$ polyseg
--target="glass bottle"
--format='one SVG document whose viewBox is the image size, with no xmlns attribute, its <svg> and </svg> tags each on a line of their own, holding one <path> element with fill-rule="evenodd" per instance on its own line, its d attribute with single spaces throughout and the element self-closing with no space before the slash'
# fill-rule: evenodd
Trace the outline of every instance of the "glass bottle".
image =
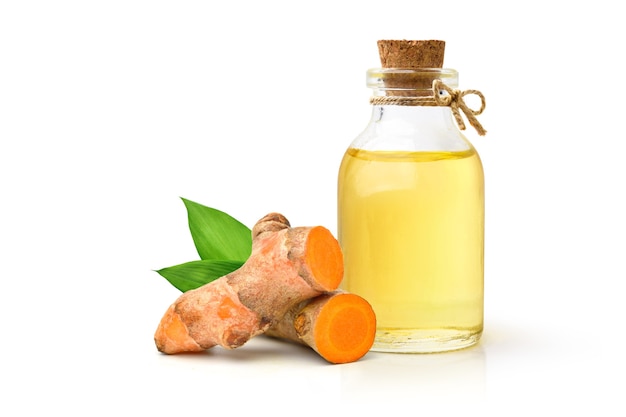
<svg viewBox="0 0 626 417">
<path fill-rule="evenodd" d="M 448 93 L 433 87 L 433 80 L 440 80 L 451 90 L 458 86 L 458 73 L 454 69 L 372 69 L 367 72 L 367 85 L 373 90 L 371 119 L 363 132 L 351 143 L 342 160 L 338 177 L 338 236 L 345 258 L 343 289 L 360 295 L 370 302 L 377 316 L 377 334 L 372 350 L 382 352 L 440 352 L 468 347 L 478 342 L 483 330 L 484 184 L 482 164 L 476 150 L 459 129 L 450 106 L 433 104 L 435 95 L 445 97 Z"/>
</svg>

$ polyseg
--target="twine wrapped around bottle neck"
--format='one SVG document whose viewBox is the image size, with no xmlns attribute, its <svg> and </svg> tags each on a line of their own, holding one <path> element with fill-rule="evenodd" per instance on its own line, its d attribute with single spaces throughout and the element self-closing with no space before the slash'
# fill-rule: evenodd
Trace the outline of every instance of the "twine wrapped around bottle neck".
<svg viewBox="0 0 626 417">
<path fill-rule="evenodd" d="M 417 97 L 395 96 L 375 96 L 370 99 L 371 105 L 390 105 L 413 106 L 435 106 L 450 107 L 460 130 L 465 130 L 466 126 L 461 115 L 461 111 L 464 113 L 470 124 L 476 130 L 479 135 L 484 136 L 486 131 L 477 119 L 476 116 L 481 114 L 485 108 L 486 104 L 484 95 L 479 90 L 466 90 L 462 91 L 451 88 L 439 79 L 435 79 L 432 84 L 432 90 L 433 94 L 430 96 Z M 471 94 L 477 95 L 481 101 L 481 107 L 477 110 L 472 109 L 464 102 L 464 96 Z"/>
</svg>

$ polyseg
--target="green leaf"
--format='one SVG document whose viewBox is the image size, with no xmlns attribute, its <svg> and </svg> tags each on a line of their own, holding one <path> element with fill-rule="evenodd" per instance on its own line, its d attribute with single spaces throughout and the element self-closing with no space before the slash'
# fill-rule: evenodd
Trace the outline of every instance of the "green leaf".
<svg viewBox="0 0 626 417">
<path fill-rule="evenodd" d="M 251 230 L 233 217 L 219 210 L 182 198 L 187 209 L 189 226 L 195 246 L 201 259 L 206 260 L 237 260 L 246 261 L 250 255 L 252 245 Z"/>
<path fill-rule="evenodd" d="M 185 292 L 199 287 L 238 269 L 243 265 L 244 262 L 227 260 L 197 260 L 170 267 L 167 267 L 156 271 L 163 277 L 169 281 L 172 285 L 181 291 Z"/>
</svg>

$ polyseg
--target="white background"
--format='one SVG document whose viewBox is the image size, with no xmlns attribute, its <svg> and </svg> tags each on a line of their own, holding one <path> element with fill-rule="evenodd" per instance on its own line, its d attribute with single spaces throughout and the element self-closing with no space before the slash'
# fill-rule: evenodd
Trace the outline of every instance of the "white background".
<svg viewBox="0 0 626 417">
<path fill-rule="evenodd" d="M 277 414 L 344 414 L 364 410 L 439 415 L 448 413 L 486 415 L 625 415 L 624 296 L 626 234 L 623 52 L 624 22 L 616 2 L 351 1 L 62 1 L 0 1 L 0 383 L 0 415 L 205 415 L 249 409 Z M 395 355 L 370 353 L 354 364 L 330 366 L 310 350 L 258 337 L 237 351 L 218 349 L 199 355 L 164 356 L 156 351 L 151 337 L 165 309 L 179 293 L 153 270 L 196 259 L 180 196 L 226 211 L 249 226 L 269 211 L 282 211 L 294 225 L 324 225 L 334 231 L 336 174 L 344 150 L 367 123 L 370 113 L 364 71 L 378 65 L 377 39 L 442 39 L 447 42 L 445 66 L 459 70 L 461 89 L 479 89 L 487 98 L 487 109 L 480 119 L 489 134 L 466 133 L 482 156 L 486 177 L 486 323 L 484 338 L 476 348 L 442 355 Z"/>
</svg>

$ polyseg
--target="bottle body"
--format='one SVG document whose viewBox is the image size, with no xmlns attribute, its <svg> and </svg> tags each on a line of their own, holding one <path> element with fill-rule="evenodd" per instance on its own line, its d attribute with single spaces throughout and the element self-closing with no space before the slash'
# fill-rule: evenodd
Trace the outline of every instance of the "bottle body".
<svg viewBox="0 0 626 417">
<path fill-rule="evenodd" d="M 438 352 L 463 348 L 475 344 L 483 332 L 484 179 L 481 161 L 475 149 L 454 125 L 449 108 L 383 105 L 373 107 L 372 119 L 364 132 L 348 148 L 341 163 L 338 179 L 338 235 L 345 261 L 344 289 L 364 297 L 372 306 L 377 316 L 377 334 L 372 350 L 391 352 Z"/>
</svg>

